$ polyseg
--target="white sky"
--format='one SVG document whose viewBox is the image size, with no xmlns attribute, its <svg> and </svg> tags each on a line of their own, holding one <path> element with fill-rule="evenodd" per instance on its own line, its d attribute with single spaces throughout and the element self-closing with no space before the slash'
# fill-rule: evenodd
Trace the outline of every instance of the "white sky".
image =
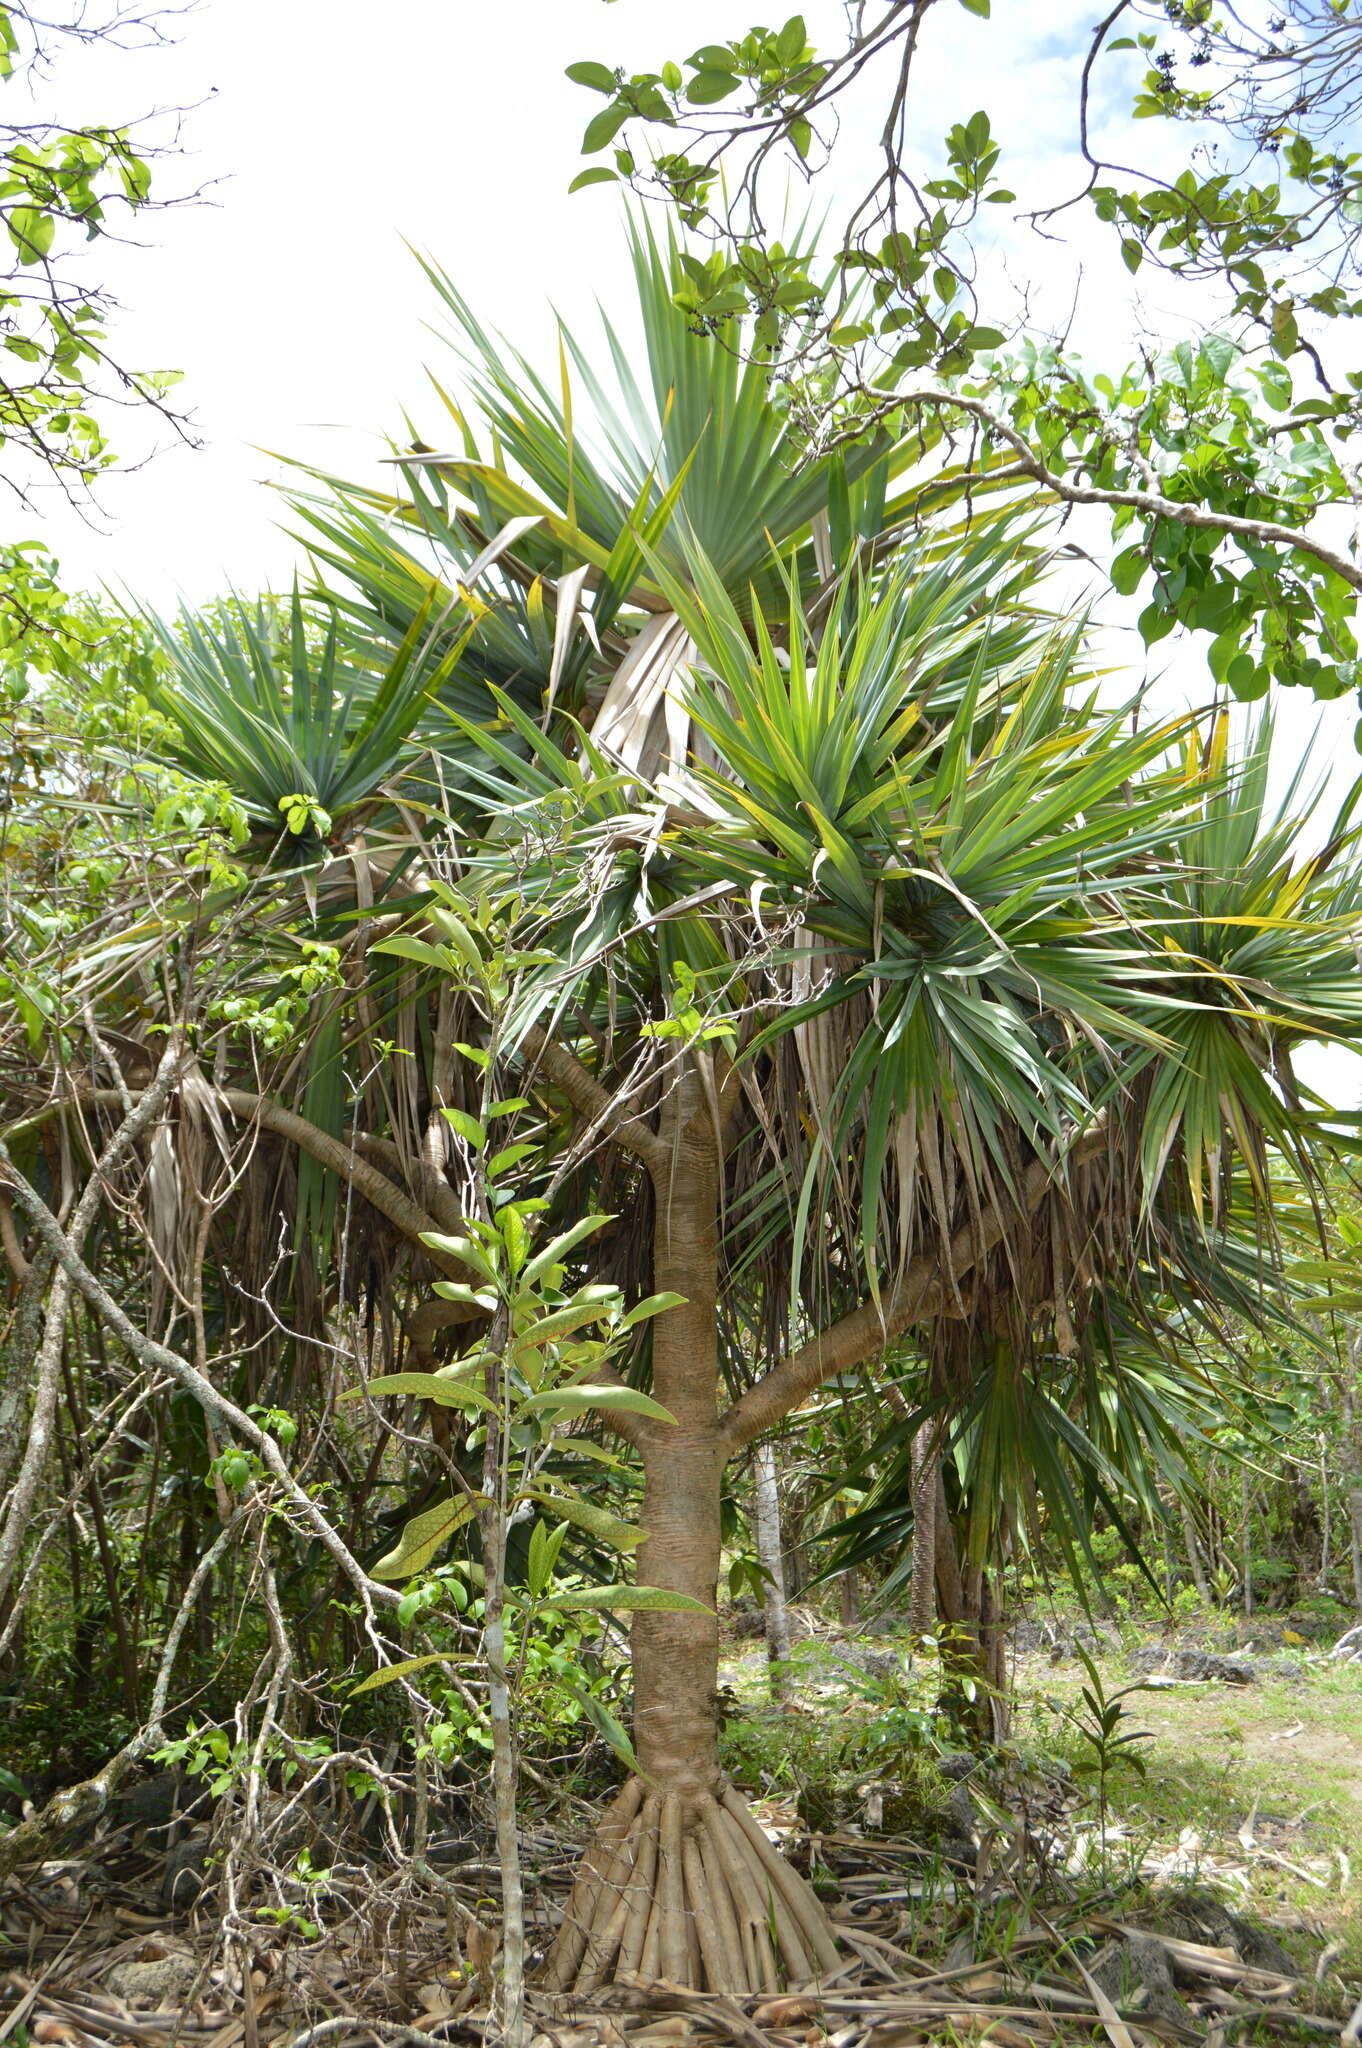
<svg viewBox="0 0 1362 2048">
<path fill-rule="evenodd" d="M 187 107 L 183 160 L 160 171 L 165 192 L 208 185 L 207 202 L 162 214 L 144 225 L 145 249 L 117 251 L 96 243 L 92 260 L 123 301 L 115 350 L 137 368 L 179 368 L 202 447 L 174 447 L 100 486 L 101 518 L 85 524 L 49 496 L 40 525 L 72 585 L 112 584 L 160 607 L 289 580 L 297 552 L 276 524 L 284 512 L 269 484 L 284 473 L 266 449 L 351 476 L 373 474 L 407 408 L 417 423 L 439 417 L 424 390 L 427 363 L 449 377 L 448 356 L 422 323 L 433 315 L 430 293 L 405 242 L 431 252 L 484 318 L 536 354 L 553 344 L 549 302 L 583 328 L 597 297 L 626 325 L 631 291 L 615 193 L 604 187 L 568 197 L 584 121 L 599 101 L 563 79 L 564 66 L 583 56 L 640 69 L 785 11 L 739 0 L 387 0 L 198 0 L 171 48 L 65 56 L 51 89 L 63 119 L 129 120 L 153 107 Z M 1001 169 L 1021 195 L 1062 196 L 1074 121 L 1075 54 L 1094 10 L 1073 0 L 996 0 L 990 24 L 945 1 L 929 15 L 919 91 L 925 137 L 985 106 L 1005 147 Z M 1075 213 L 1068 245 L 1020 233 L 1007 248 L 1007 268 L 1058 318 L 1078 291 L 1076 333 L 1092 355 L 1121 361 L 1141 325 L 1188 332 L 1186 296 L 1156 284 L 1143 305 L 1112 251 Z M 1357 700 L 1323 708 L 1298 692 L 1280 692 L 1277 707 L 1284 770 L 1323 721 L 1319 757 L 1338 795 L 1362 765 L 1351 747 Z M 1203 701 L 1210 685 L 1199 649 L 1155 648 L 1164 702 Z M 1349 1054 L 1316 1059 L 1310 1077 L 1347 1101 L 1362 1095 Z M 832 41 L 841 12 L 832 0 L 806 0 L 811 35 Z M 843 144 L 849 178 L 874 144 L 868 113 L 860 136 L 852 118 Z M 1143 650 L 1129 629 L 1109 638 L 1112 655 L 1142 672 Z M 1107 598 L 1102 612 L 1117 625 L 1123 608 Z M 0 513 L 18 538 L 12 505 Z M 1103 526 L 1082 533 L 1100 546 Z"/>
</svg>

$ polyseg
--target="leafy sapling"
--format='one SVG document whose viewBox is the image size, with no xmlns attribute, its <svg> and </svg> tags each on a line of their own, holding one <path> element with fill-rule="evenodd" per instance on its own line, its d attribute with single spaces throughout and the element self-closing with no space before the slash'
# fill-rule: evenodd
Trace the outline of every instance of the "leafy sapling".
<svg viewBox="0 0 1362 2048">
<path fill-rule="evenodd" d="M 1090 1681 L 1081 1688 L 1082 1708 L 1065 1708 L 1065 1716 L 1082 1746 L 1074 1771 L 1096 1780 L 1102 1855 L 1107 1854 L 1108 1786 L 1113 1772 L 1125 1766 L 1143 1778 L 1147 1767 L 1140 1747 L 1153 1739 L 1149 1730 L 1130 1728 L 1126 1700 L 1134 1693 L 1150 1689 L 1143 1681 L 1133 1682 L 1112 1693 L 1106 1691 L 1095 1660 L 1080 1642 L 1073 1645 Z"/>
</svg>

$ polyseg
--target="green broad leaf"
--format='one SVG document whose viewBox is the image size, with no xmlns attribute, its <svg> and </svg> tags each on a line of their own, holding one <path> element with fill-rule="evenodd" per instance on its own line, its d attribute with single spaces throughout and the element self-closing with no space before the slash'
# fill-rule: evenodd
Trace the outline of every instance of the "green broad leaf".
<svg viewBox="0 0 1362 2048">
<path fill-rule="evenodd" d="M 798 61 L 807 46 L 807 28 L 804 15 L 796 14 L 789 18 L 781 30 L 777 42 L 778 53 L 783 64 L 792 64 Z"/>
<path fill-rule="evenodd" d="M 618 182 L 619 176 L 618 172 L 605 166 L 595 166 L 578 173 L 571 181 L 568 187 L 569 195 L 588 187 L 606 182 Z"/>
<path fill-rule="evenodd" d="M 17 207 L 9 214 L 7 223 L 11 240 L 18 251 L 20 264 L 27 265 L 39 261 L 50 252 L 55 234 L 55 217 L 35 207 Z"/>
<path fill-rule="evenodd" d="M 468 1238 L 436 1233 L 422 1233 L 422 1242 L 469 1267 L 492 1285 L 497 1285 L 498 1277 L 496 1269 L 481 1246 Z"/>
<path fill-rule="evenodd" d="M 493 1412 L 493 1406 L 481 1390 L 452 1375 L 455 1369 L 447 1369 L 450 1373 L 401 1372 L 371 1379 L 365 1387 L 346 1389 L 338 1398 L 343 1401 L 357 1399 L 366 1393 L 375 1398 L 399 1395 L 428 1399 L 441 1406 L 456 1407 L 473 1407 L 485 1412 Z"/>
<path fill-rule="evenodd" d="M 579 1384 L 545 1391 L 530 1397 L 522 1406 L 522 1413 L 562 1414 L 567 1415 L 582 1413 L 594 1409 L 635 1413 L 674 1425 L 676 1417 L 648 1395 L 629 1387 L 598 1386 Z"/>
<path fill-rule="evenodd" d="M 552 1581 L 567 1530 L 566 1524 L 562 1523 L 552 1532 L 544 1521 L 537 1520 L 531 1533 L 527 1558 L 527 1588 L 532 1598 L 539 1598 L 547 1591 Z"/>
<path fill-rule="evenodd" d="M 1146 606 L 1137 620 L 1137 628 L 1146 647 L 1155 644 L 1172 632 L 1177 622 L 1175 612 L 1155 601 Z"/>
<path fill-rule="evenodd" d="M 455 1108 L 444 1108 L 441 1112 L 442 1116 L 465 1141 L 477 1150 L 481 1150 L 486 1144 L 486 1130 L 481 1121 L 464 1110 Z"/>
<path fill-rule="evenodd" d="M 1242 648 L 1242 632 L 1235 627 L 1219 635 L 1212 641 L 1207 654 L 1208 664 L 1217 683 L 1225 683 L 1230 666 L 1240 656 Z"/>
<path fill-rule="evenodd" d="M 588 125 L 583 138 L 582 149 L 583 154 L 593 154 L 609 145 L 629 118 L 629 109 L 618 103 L 612 103 L 598 113 Z"/>
<path fill-rule="evenodd" d="M 692 104 L 701 106 L 714 104 L 729 96 L 738 88 L 739 80 L 733 74 L 715 69 L 702 69 L 692 79 L 686 89 L 686 98 Z"/>
<path fill-rule="evenodd" d="M 538 1148 L 534 1143 L 522 1141 L 500 1149 L 487 1161 L 484 1171 L 489 1180 L 495 1179 L 537 1152 Z"/>
<path fill-rule="evenodd" d="M 1256 373 L 1266 401 L 1274 410 L 1285 411 L 1290 408 L 1293 394 L 1293 382 L 1290 370 L 1284 362 L 1269 358 L 1257 367 Z"/>
<path fill-rule="evenodd" d="M 554 1265 L 560 1263 L 575 1246 L 613 1220 L 612 1215 L 592 1214 L 580 1219 L 565 1232 L 554 1239 L 531 1259 L 524 1269 L 523 1280 L 525 1287 L 530 1286 Z"/>
<path fill-rule="evenodd" d="M 961 4 L 972 14 L 981 18 L 988 19 L 990 15 L 990 0 L 961 0 Z"/>
<path fill-rule="evenodd" d="M 449 973 L 455 969 L 456 963 L 448 948 L 402 934 L 398 934 L 375 942 L 369 949 L 371 953 L 404 958 Z"/>
<path fill-rule="evenodd" d="M 562 1454 L 605 1466 L 614 1471 L 624 1472 L 629 1469 L 624 1460 L 604 1447 L 584 1437 L 574 1436 L 563 1442 L 560 1447 Z"/>
<path fill-rule="evenodd" d="M 602 1701 L 573 1679 L 564 1676 L 558 1681 L 578 1704 L 586 1717 L 629 1772 L 637 1775 L 640 1768 L 633 1746 L 623 1726 Z"/>
<path fill-rule="evenodd" d="M 438 1297 L 454 1302 L 475 1304 L 491 1313 L 496 1309 L 500 1296 L 486 1288 L 475 1289 L 466 1283 L 443 1281 L 435 1282 L 432 1290 Z"/>
<path fill-rule="evenodd" d="M 1240 352 L 1235 345 L 1226 335 L 1208 334 L 1201 342 L 1198 353 L 1201 360 L 1211 372 L 1217 383 L 1223 383 Z"/>
<path fill-rule="evenodd" d="M 631 1585 L 608 1585 L 566 1590 L 546 1596 L 541 1605 L 565 1611 L 578 1610 L 603 1611 L 665 1611 L 690 1612 L 711 1615 L 714 1610 L 692 1597 L 662 1588 Z"/>
<path fill-rule="evenodd" d="M 584 1326 L 601 1320 L 609 1311 L 609 1302 L 577 1301 L 540 1317 L 515 1337 L 515 1353 L 537 1349 Z"/>
<path fill-rule="evenodd" d="M 1110 577 L 1113 587 L 1119 594 L 1127 596 L 1134 594 L 1148 567 L 1142 547 L 1134 546 L 1121 551 L 1111 563 Z"/>
<path fill-rule="evenodd" d="M 418 1671 L 436 1665 L 466 1662 L 466 1658 L 450 1656 L 440 1653 L 428 1653 L 416 1657 L 400 1661 L 369 1675 L 351 1688 L 350 1698 L 356 1697 L 404 1679 Z"/>
<path fill-rule="evenodd" d="M 379 1581 L 399 1580 L 413 1576 L 426 1568 L 439 1548 L 472 1518 L 473 1506 L 467 1499 L 451 1497 L 413 1518 L 406 1526 L 396 1546 L 371 1569 L 370 1576 Z"/>
<path fill-rule="evenodd" d="M 617 85 L 616 73 L 602 63 L 585 60 L 568 65 L 565 75 L 573 82 L 602 93 L 613 94 Z"/>
<path fill-rule="evenodd" d="M 544 1486 L 534 1485 L 528 1489 L 530 1496 L 548 1512 L 615 1549 L 627 1551 L 637 1548 L 645 1539 L 647 1531 L 573 1494 L 555 1492 Z"/>
<path fill-rule="evenodd" d="M 1143 258 L 1143 252 L 1140 242 L 1131 238 L 1123 238 L 1121 242 L 1121 255 L 1126 268 L 1132 274 L 1138 272 Z"/>
<path fill-rule="evenodd" d="M 1229 664 L 1225 672 L 1224 681 L 1236 698 L 1242 701 L 1254 701 L 1266 693 L 1270 680 L 1269 671 L 1264 667 L 1259 667 L 1248 653 L 1240 653 Z"/>
<path fill-rule="evenodd" d="M 482 955 L 477 941 L 466 924 L 443 905 L 432 907 L 429 913 L 430 921 L 448 944 L 480 978 L 483 966 Z"/>
<path fill-rule="evenodd" d="M 664 1291 L 646 1298 L 634 1306 L 624 1317 L 620 1326 L 623 1331 L 629 1329 L 641 1322 L 678 1306 L 685 1305 L 687 1298 L 675 1293 Z"/>
</svg>

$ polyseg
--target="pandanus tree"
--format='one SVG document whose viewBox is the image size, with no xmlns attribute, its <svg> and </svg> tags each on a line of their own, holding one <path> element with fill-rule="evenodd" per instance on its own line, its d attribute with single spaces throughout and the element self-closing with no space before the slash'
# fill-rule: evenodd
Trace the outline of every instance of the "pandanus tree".
<svg viewBox="0 0 1362 2048">
<path fill-rule="evenodd" d="M 347 641 L 400 683 L 328 698 L 339 726 L 385 737 L 369 796 L 346 782 L 344 819 L 295 806 L 314 843 L 309 902 L 347 960 L 310 1068 L 295 1060 L 228 1102 L 344 1180 L 404 1237 L 417 1299 L 408 1332 L 429 1357 L 447 1340 L 422 1293 L 439 1272 L 459 1283 L 458 1204 L 440 1119 L 479 1018 L 430 942 L 458 898 L 498 905 L 530 962 L 495 1043 L 559 1136 L 553 1203 L 618 1219 L 582 1245 L 583 1273 L 677 1300 L 649 1323 L 632 1366 L 667 1415 L 614 1414 L 643 1471 L 638 1579 L 686 1602 L 632 1616 L 637 1765 L 600 1828 L 545 1969 L 562 1989 L 641 1969 L 718 1989 L 773 1986 L 832 1968 L 836 1944 L 813 1894 L 773 1851 L 718 1766 L 716 1593 L 723 1470 L 823 1384 L 906 1342 L 932 1358 L 937 1411 L 968 1408 L 983 1344 L 1008 1346 L 1020 1376 L 1043 1350 L 1099 1361 L 1114 1294 L 1132 1328 L 1154 1319 L 1154 1298 L 1213 1299 L 1245 1184 L 1270 1258 L 1269 1154 L 1308 1172 L 1305 1122 L 1281 1108 L 1293 1041 L 1362 1030 L 1354 953 L 1359 897 L 1342 852 L 1291 862 L 1260 902 L 1232 895 L 1260 839 L 1210 829 L 1245 778 L 1191 721 L 1141 723 L 1084 679 L 1081 638 L 1036 610 L 1037 539 L 995 518 L 933 524 L 938 484 L 907 446 L 875 442 L 804 464 L 740 335 L 697 333 L 672 301 L 671 256 L 637 244 L 649 381 L 611 344 L 612 381 L 565 337 L 556 388 L 500 349 L 438 278 L 463 343 L 467 401 L 449 408 L 453 446 L 402 450 L 391 496 L 332 484 L 300 507 Z M 208 743 L 224 661 L 257 697 L 256 722 L 299 739 L 296 676 L 314 673 L 305 632 L 292 640 L 293 683 L 271 698 L 250 651 L 186 642 L 162 701 L 180 763 L 231 781 L 243 768 Z M 980 1638 L 989 1620 L 979 1548 L 956 1560 L 958 1625 Z M 414 1062 L 390 1077 L 381 1054 L 404 1017 Z M 261 821 L 297 792 L 256 775 Z M 400 975 L 370 941 L 412 938 Z M 279 1097 L 302 1087 L 305 1117 Z"/>
<path fill-rule="evenodd" d="M 1231 871 L 1203 860 L 1237 774 L 1212 745 L 1183 758 L 1169 729 L 1140 728 L 1075 686 L 1076 636 L 998 622 L 1010 551 L 995 533 L 939 563 L 911 551 L 868 578 L 853 567 L 812 622 L 792 575 L 781 614 L 739 609 L 696 557 L 688 585 L 657 569 L 693 648 L 684 701 L 704 744 L 659 787 L 618 771 L 585 730 L 551 739 L 505 698 L 506 738 L 484 733 L 483 784 L 498 791 L 498 828 L 467 861 L 466 887 L 520 900 L 546 963 L 526 989 L 510 1035 L 542 1086 L 566 1099 L 635 1241 L 652 1240 L 640 1284 L 684 1298 L 653 1322 L 646 1367 L 670 1422 L 622 1418 L 644 1468 L 640 1578 L 710 1609 L 633 1617 L 635 1740 L 641 1769 L 600 1831 L 548 1967 L 554 1983 L 595 1982 L 610 1964 L 758 1986 L 770 1978 L 753 1881 L 775 1902 L 780 1966 L 793 1977 L 822 1961 L 808 1897 L 744 1821 L 716 1762 L 716 1594 L 722 1467 L 831 1377 L 867 1364 L 905 1335 L 936 1354 L 943 1401 L 967 1411 L 1003 1346 L 1019 1385 L 1039 1351 L 1101 1356 L 1116 1296 L 1127 1324 L 1157 1331 L 1163 1299 L 1250 1301 L 1240 1262 L 1245 1191 L 1269 1227 L 1268 1148 L 1304 1171 L 1303 1138 L 1263 1073 L 1284 1069 L 1292 1038 L 1362 1025 L 1353 961 L 1357 890 L 1322 858 L 1276 874 L 1275 895 L 1251 902 L 1252 836 Z M 746 1316 L 753 1370 L 724 1386 L 719 1334 L 732 1315 Z M 979 1553 L 962 1563 L 955 1621 L 988 1628 Z"/>
</svg>

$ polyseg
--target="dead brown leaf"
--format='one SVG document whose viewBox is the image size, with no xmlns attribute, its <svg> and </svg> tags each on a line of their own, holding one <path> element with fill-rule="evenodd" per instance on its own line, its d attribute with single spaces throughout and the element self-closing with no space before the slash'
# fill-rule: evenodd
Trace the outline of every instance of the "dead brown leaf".
<svg viewBox="0 0 1362 2048">
<path fill-rule="evenodd" d="M 752 2016 L 756 2026 L 788 2027 L 814 2017 L 819 2009 L 815 1998 L 792 1996 L 771 1998 L 758 2006 Z"/>
</svg>

